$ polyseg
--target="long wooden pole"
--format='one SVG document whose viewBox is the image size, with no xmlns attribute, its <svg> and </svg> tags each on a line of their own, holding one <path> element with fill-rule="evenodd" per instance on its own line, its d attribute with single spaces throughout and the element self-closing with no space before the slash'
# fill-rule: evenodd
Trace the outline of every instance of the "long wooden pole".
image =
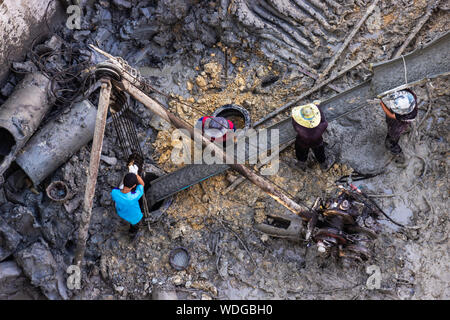
<svg viewBox="0 0 450 320">
<path fill-rule="evenodd" d="M 393 57 L 393 59 L 400 57 L 413 39 L 422 28 L 424 25 L 429 19 L 433 13 L 433 12 L 439 4 L 442 1 L 435 1 L 437 2 L 433 3 L 428 7 L 426 12 L 415 25 L 415 26 L 407 38 L 402 45 L 397 51 Z"/>
<path fill-rule="evenodd" d="M 97 112 L 95 128 L 93 140 L 90 157 L 89 171 L 86 185 L 83 208 L 78 233 L 77 245 L 75 255 L 75 260 L 74 264 L 81 268 L 81 265 L 83 260 L 91 217 L 96 184 L 103 141 L 110 98 L 112 86 L 110 80 L 104 78 L 102 81 L 98 108 Z"/>
</svg>

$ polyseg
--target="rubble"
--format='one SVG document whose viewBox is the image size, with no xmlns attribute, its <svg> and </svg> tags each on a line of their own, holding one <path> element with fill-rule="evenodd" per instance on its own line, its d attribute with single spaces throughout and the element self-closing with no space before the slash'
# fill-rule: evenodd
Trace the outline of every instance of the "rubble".
<svg viewBox="0 0 450 320">
<path fill-rule="evenodd" d="M 22 268 L 25 275 L 30 278 L 32 285 L 40 287 L 42 291 L 47 298 L 52 300 L 57 299 L 67 299 L 65 284 L 62 279 L 58 279 L 56 263 L 47 245 L 37 242 L 36 242 L 28 248 L 22 250 L 15 254 L 15 257 L 18 265 Z"/>
<path fill-rule="evenodd" d="M 18 246 L 22 239 L 21 235 L 8 225 L 4 219 L 0 217 L 0 237 L 1 241 L 0 252 L 0 262 L 9 257 L 15 250 Z"/>
</svg>

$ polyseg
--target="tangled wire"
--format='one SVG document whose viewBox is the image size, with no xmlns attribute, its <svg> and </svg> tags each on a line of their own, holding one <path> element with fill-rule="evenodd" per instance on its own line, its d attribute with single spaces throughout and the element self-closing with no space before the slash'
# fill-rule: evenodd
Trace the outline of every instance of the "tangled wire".
<svg viewBox="0 0 450 320">
<path fill-rule="evenodd" d="M 60 49 L 54 50 L 44 45 L 31 46 L 30 55 L 31 60 L 43 74 L 47 76 L 50 80 L 49 92 L 51 97 L 55 99 L 55 104 L 58 109 L 69 106 L 84 99 L 88 90 L 94 85 L 95 79 L 90 71 L 92 66 L 91 59 L 92 53 L 88 50 L 84 50 L 72 44 L 66 42 L 60 38 L 62 44 Z"/>
</svg>

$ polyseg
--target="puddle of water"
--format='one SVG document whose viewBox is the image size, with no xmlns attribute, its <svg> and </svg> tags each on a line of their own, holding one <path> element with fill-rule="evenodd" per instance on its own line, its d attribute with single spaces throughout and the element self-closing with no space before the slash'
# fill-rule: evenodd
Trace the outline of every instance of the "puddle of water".
<svg viewBox="0 0 450 320">
<path fill-rule="evenodd" d="M 409 208 L 404 204 L 400 205 L 398 205 L 392 210 L 385 210 L 386 214 L 396 222 L 401 224 L 404 225 L 408 225 L 410 224 L 410 220 L 413 214 L 412 210 Z M 395 231 L 397 231 L 401 228 L 387 220 L 379 220 L 379 223 L 392 229 Z"/>
<path fill-rule="evenodd" d="M 228 299 L 233 300 L 253 300 L 264 299 L 264 294 L 257 292 L 261 290 L 247 287 L 243 285 L 242 285 L 238 288 L 234 288 L 230 283 L 230 281 L 226 281 L 226 285 L 221 288 L 220 288 L 222 292 Z"/>
<path fill-rule="evenodd" d="M 354 185 L 359 188 L 366 193 L 371 194 L 384 194 L 388 195 L 393 194 L 392 189 L 386 188 L 384 188 L 381 182 L 374 181 L 370 182 L 367 180 L 360 180 L 362 181 L 357 181 L 353 182 Z"/>
<path fill-rule="evenodd" d="M 412 210 L 406 205 L 403 202 L 401 205 L 397 205 L 393 210 L 392 207 L 382 208 L 390 218 L 392 218 L 394 221 L 403 225 L 408 225 L 413 214 Z M 369 194 L 383 194 L 388 195 L 393 194 L 393 189 L 385 188 L 381 182 L 377 181 L 368 182 L 368 179 L 363 181 L 355 181 L 354 184 L 356 187 L 360 188 L 365 192 Z M 382 219 L 378 220 L 381 225 L 386 226 L 395 231 L 399 231 L 400 227 L 394 224 L 385 218 L 380 218 Z M 375 201 L 377 200 L 375 197 Z"/>
</svg>

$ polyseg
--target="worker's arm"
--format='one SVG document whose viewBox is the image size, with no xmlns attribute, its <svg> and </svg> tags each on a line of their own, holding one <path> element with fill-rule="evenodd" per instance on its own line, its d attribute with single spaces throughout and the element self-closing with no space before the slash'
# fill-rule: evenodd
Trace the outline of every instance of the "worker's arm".
<svg viewBox="0 0 450 320">
<path fill-rule="evenodd" d="M 142 178 L 137 174 L 136 175 L 138 181 L 138 185 L 139 184 L 143 186 L 145 186 L 145 184 Z"/>
<path fill-rule="evenodd" d="M 394 113 L 389 110 L 383 102 L 383 101 L 380 100 L 380 103 L 384 111 L 388 117 L 392 119 L 396 119 L 396 117 Z"/>
</svg>

